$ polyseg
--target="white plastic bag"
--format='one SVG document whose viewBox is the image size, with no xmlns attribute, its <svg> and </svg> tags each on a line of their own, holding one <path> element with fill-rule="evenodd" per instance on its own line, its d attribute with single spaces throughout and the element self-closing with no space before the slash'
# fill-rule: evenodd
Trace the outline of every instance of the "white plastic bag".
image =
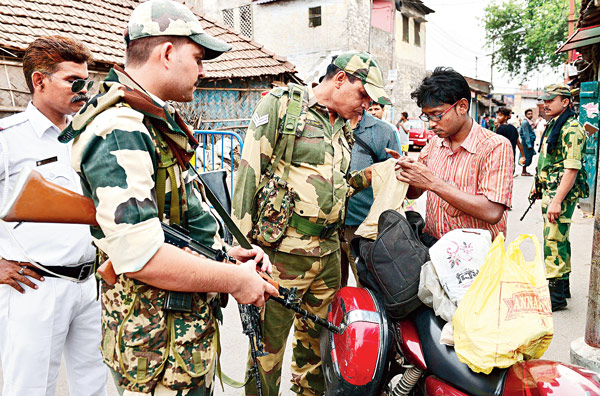
<svg viewBox="0 0 600 396">
<path fill-rule="evenodd" d="M 443 288 L 450 299 L 453 303 L 458 304 L 473 282 L 478 273 L 491 246 L 491 235 L 489 231 L 480 229 L 456 229 L 447 233 L 429 249 L 430 257 Z"/>
</svg>

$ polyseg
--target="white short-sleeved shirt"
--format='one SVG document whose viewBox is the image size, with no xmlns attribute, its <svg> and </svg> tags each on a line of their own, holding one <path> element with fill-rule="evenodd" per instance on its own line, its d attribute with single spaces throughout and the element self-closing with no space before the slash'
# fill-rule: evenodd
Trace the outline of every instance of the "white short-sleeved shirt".
<svg viewBox="0 0 600 396">
<path fill-rule="evenodd" d="M 80 179 L 71 166 L 71 144 L 62 144 L 57 139 L 61 131 L 30 102 L 25 111 L 0 120 L 0 199 L 1 201 L 6 181 L 5 166 L 8 161 L 9 189 L 13 186 L 20 171 L 29 166 L 38 171 L 48 180 L 77 193 L 81 193 Z M 95 254 L 88 225 L 33 223 L 5 223 L 30 258 L 45 266 L 73 266 L 93 259 Z M 0 226 L 0 255 L 8 260 L 27 261 L 22 251 L 9 237 L 4 227 Z"/>
</svg>

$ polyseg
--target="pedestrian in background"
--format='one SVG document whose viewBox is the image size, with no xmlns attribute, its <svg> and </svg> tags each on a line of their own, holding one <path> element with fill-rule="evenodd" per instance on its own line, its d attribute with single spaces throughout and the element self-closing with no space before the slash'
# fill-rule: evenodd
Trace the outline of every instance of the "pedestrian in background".
<svg viewBox="0 0 600 396">
<path fill-rule="evenodd" d="M 402 151 L 403 155 L 408 155 L 409 146 L 410 144 L 409 135 L 409 131 L 406 125 L 408 121 L 408 112 L 402 112 L 401 117 L 396 126 L 398 132 L 400 143 L 400 147 Z"/>
<path fill-rule="evenodd" d="M 234 194 L 233 215 L 243 232 L 264 247 L 273 262 L 273 276 L 283 287 L 297 287 L 303 308 L 321 317 L 326 317 L 328 307 L 340 285 L 340 243 L 339 232 L 344 222 L 346 198 L 351 190 L 359 191 L 371 184 L 371 166 L 361 171 L 350 172 L 352 132 L 346 121 L 363 114 L 372 100 L 382 104 L 391 104 L 384 90 L 381 67 L 371 54 L 364 52 L 346 52 L 336 57 L 328 67 L 323 81 L 314 88 L 291 84 L 286 88 L 275 88 L 261 100 L 255 111 L 246 136 Z M 292 392 L 303 395 L 322 395 L 326 389 L 322 370 L 319 342 L 320 326 L 303 320 L 299 316 L 275 303 L 268 301 L 261 316 L 265 350 L 269 355 L 258 358 L 259 371 L 263 382 L 263 396 L 275 396 L 279 394 L 283 355 L 290 328 L 293 323 Z M 263 230 L 256 220 L 264 217 L 255 211 L 260 203 L 260 207 L 282 207 L 277 216 L 284 224 L 267 222 Z M 246 386 L 246 395 L 257 395 L 256 382 L 252 379 Z M 287 220 L 281 215 L 289 201 L 293 201 L 293 211 Z M 285 230 L 277 234 L 279 239 L 271 238 L 278 229 Z M 288 123 L 287 119 L 298 119 L 298 124 Z M 275 189 L 279 192 L 270 195 L 266 193 Z M 282 125 L 284 115 L 287 123 Z"/>
<path fill-rule="evenodd" d="M 509 140 L 511 144 L 513 152 L 513 161 L 516 156 L 516 149 L 518 146 L 521 156 L 524 156 L 523 149 L 522 145 L 519 138 L 519 134 L 516 127 L 514 125 L 507 123 L 510 119 L 512 114 L 511 110 L 505 107 L 500 107 L 497 112 L 497 116 L 495 122 L 495 132 Z"/>
<path fill-rule="evenodd" d="M 569 236 L 571 221 L 578 199 L 588 197 L 589 193 L 585 170 L 582 165 L 583 155 L 587 136 L 578 121 L 576 113 L 571 109 L 572 98 L 569 87 L 564 84 L 552 84 L 544 88 L 544 93 L 538 98 L 544 101 L 544 112 L 553 119 L 548 123 L 540 142 L 540 149 L 534 186 L 530 194 L 530 199 L 541 199 L 542 213 L 544 220 L 544 249 L 546 276 L 549 280 L 550 295 L 553 312 L 567 307 L 567 300 L 570 296 L 569 277 L 571 270 L 571 247 Z"/>
<path fill-rule="evenodd" d="M 95 252 L 88 226 L 71 224 L 3 223 L 0 227 L 0 352 L 4 382 L 2 396 L 54 396 L 61 359 L 64 354 L 70 396 L 97 396 L 106 394 L 107 371 L 99 349 L 101 342 L 101 304 L 96 299 L 96 283 L 93 276 Z M 61 130 L 66 127 L 72 115 L 85 105 L 93 81 L 89 80 L 88 65 L 93 56 L 83 43 L 66 37 L 49 36 L 35 39 L 24 52 L 23 67 L 26 83 L 33 97 L 25 111 L 0 120 L 0 140 L 2 152 L 0 170 L 0 191 L 6 191 L 14 186 L 18 173 L 25 168 L 32 168 L 41 173 L 44 178 L 77 193 L 82 191 L 79 177 L 71 167 L 71 144 L 61 144 L 57 139 Z"/>
<path fill-rule="evenodd" d="M 535 151 L 534 147 L 536 139 L 535 128 L 533 118 L 533 109 L 529 109 L 524 112 L 525 118 L 521 124 L 519 132 L 520 132 L 520 138 L 524 155 L 521 155 L 519 162 L 522 167 L 521 176 L 533 176 L 527 172 L 527 167 L 531 164 Z"/>
</svg>

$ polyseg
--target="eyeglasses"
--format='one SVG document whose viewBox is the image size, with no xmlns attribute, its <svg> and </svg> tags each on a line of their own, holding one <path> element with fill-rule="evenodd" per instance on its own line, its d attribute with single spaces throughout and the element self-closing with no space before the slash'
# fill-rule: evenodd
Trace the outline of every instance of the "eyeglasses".
<svg viewBox="0 0 600 396">
<path fill-rule="evenodd" d="M 89 79 L 76 79 L 72 81 L 64 80 L 62 80 L 66 83 L 71 85 L 71 89 L 72 93 L 78 93 L 84 89 L 85 87 L 87 92 L 88 91 L 93 87 L 94 81 Z M 41 72 L 39 72 L 51 77 L 51 76 L 55 75 L 53 73 Z"/>
<path fill-rule="evenodd" d="M 86 91 L 89 91 L 92 87 L 94 83 L 94 81 L 93 80 L 85 79 L 77 79 L 70 82 L 71 86 L 71 90 L 73 93 L 77 93 L 83 90 L 85 86 Z"/>
<path fill-rule="evenodd" d="M 441 114 L 437 115 L 429 115 L 422 113 L 419 117 L 421 120 L 426 122 L 430 121 L 439 122 L 443 117 L 446 114 L 458 103 L 463 99 L 460 99 L 451 106 Z"/>
</svg>

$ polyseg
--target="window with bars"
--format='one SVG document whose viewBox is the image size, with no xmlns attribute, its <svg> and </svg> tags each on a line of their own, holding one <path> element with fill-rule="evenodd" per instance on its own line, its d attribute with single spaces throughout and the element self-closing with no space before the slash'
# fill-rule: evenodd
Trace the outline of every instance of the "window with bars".
<svg viewBox="0 0 600 396">
<path fill-rule="evenodd" d="M 420 46 L 421 44 L 420 36 L 421 24 L 420 22 L 414 21 L 414 42 L 415 46 Z"/>
<path fill-rule="evenodd" d="M 245 36 L 249 38 L 253 38 L 253 25 L 252 10 L 251 5 L 246 5 L 239 8 L 239 12 L 240 16 L 239 18 L 240 22 L 240 33 Z"/>
<path fill-rule="evenodd" d="M 321 6 L 316 6 L 318 7 L 313 7 L 309 8 L 309 28 L 311 28 L 321 26 L 322 22 L 321 13 Z"/>
<path fill-rule="evenodd" d="M 409 41 L 409 19 L 406 15 L 402 15 L 402 26 L 403 32 L 402 39 L 403 41 L 408 43 Z"/>
<path fill-rule="evenodd" d="M 222 11 L 223 17 L 223 21 L 226 26 L 232 29 L 236 28 L 235 27 L 234 14 L 233 9 L 229 8 L 230 9 L 223 9 Z"/>
</svg>

